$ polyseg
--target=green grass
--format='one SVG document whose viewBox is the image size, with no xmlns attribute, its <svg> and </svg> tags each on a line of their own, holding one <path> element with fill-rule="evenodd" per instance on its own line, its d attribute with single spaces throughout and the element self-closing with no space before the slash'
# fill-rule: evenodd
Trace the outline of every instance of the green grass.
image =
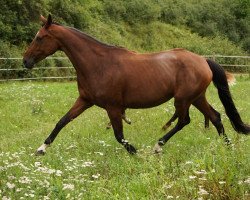
<svg viewBox="0 0 250 200">
<path fill-rule="evenodd" d="M 47 154 L 42 157 L 35 156 L 34 152 L 41 145 L 56 123 L 68 110 L 74 102 L 78 94 L 75 82 L 63 82 L 59 83 L 43 82 L 11 82 L 0 84 L 0 196 L 4 199 L 8 198 L 15 199 L 164 199 L 250 199 L 250 156 L 249 151 L 250 141 L 248 136 L 238 134 L 233 130 L 221 104 L 214 86 L 209 87 L 207 95 L 209 101 L 222 115 L 222 119 L 227 133 L 233 144 L 230 148 L 224 144 L 222 139 L 218 137 L 216 130 L 211 124 L 207 131 L 203 126 L 203 117 L 193 106 L 190 111 L 191 124 L 175 135 L 164 147 L 162 154 L 156 155 L 152 153 L 152 149 L 157 140 L 164 134 L 160 129 L 165 122 L 173 115 L 174 109 L 172 101 L 151 109 L 127 110 L 127 115 L 132 121 L 132 125 L 124 125 L 125 137 L 139 150 L 137 155 L 133 156 L 129 155 L 123 147 L 116 142 L 112 130 L 105 130 L 108 119 L 106 112 L 100 108 L 94 107 L 86 111 L 62 130 L 51 147 L 47 149 Z M 244 121 L 250 124 L 250 114 L 249 110 L 250 104 L 250 77 L 238 77 L 236 85 L 231 88 L 236 105 Z"/>
</svg>

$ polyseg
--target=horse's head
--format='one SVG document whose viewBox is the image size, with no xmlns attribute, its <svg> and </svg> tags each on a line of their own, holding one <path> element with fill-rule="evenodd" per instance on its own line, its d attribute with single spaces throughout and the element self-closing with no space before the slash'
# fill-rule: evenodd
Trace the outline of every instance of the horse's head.
<svg viewBox="0 0 250 200">
<path fill-rule="evenodd" d="M 60 49 L 60 46 L 58 42 L 55 37 L 54 38 L 52 32 L 53 25 L 51 16 L 50 14 L 46 20 L 42 15 L 40 19 L 43 23 L 42 27 L 38 32 L 28 48 L 24 54 L 23 61 L 25 67 L 30 69 L 38 62 L 42 60 L 48 56 L 54 53 L 59 49 Z"/>
</svg>

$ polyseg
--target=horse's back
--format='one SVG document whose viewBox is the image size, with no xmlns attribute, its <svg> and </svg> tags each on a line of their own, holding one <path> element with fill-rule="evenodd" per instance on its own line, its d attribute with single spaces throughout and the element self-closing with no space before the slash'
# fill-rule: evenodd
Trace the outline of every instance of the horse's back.
<svg viewBox="0 0 250 200">
<path fill-rule="evenodd" d="M 211 81 L 212 77 L 211 71 L 204 58 L 191 52 L 181 49 L 175 49 L 167 51 L 149 54 L 134 54 L 124 60 L 124 74 L 125 78 L 124 97 L 124 103 L 129 107 L 150 107 L 158 105 L 168 100 L 173 97 L 189 96 L 191 98 L 204 90 Z"/>
</svg>

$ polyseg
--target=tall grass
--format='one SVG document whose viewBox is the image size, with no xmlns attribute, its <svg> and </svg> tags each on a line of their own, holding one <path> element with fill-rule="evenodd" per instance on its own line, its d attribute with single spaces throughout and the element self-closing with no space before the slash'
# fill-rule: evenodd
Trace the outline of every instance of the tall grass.
<svg viewBox="0 0 250 200">
<path fill-rule="evenodd" d="M 162 154 L 156 155 L 152 153 L 152 148 L 158 139 L 164 134 L 159 128 L 172 116 L 174 109 L 172 101 L 155 108 L 134 110 L 127 110 L 127 115 L 132 121 L 132 125 L 124 125 L 125 137 L 138 148 L 139 152 L 134 156 L 129 155 L 115 140 L 112 130 L 105 129 L 108 118 L 104 110 L 94 107 L 88 110 L 64 128 L 43 157 L 38 157 L 34 155 L 35 150 L 41 145 L 59 119 L 64 115 L 74 102 L 78 94 L 76 84 L 72 82 L 59 83 L 39 82 L 15 82 L 0 84 L 0 196 L 4 199 L 184 199 L 250 199 L 250 156 L 249 152 L 250 142 L 249 137 L 235 133 L 225 115 L 222 105 L 219 101 L 216 89 L 212 86 L 208 90 L 207 96 L 212 105 L 221 113 L 226 132 L 232 141 L 232 146 L 225 146 L 223 140 L 219 138 L 215 129 L 211 124 L 208 130 L 204 130 L 203 117 L 194 107 L 190 109 L 191 124 L 175 135 L 165 146 Z M 250 124 L 249 100 L 250 96 L 250 78 L 238 77 L 237 84 L 231 88 L 236 105 L 244 121 Z"/>
</svg>

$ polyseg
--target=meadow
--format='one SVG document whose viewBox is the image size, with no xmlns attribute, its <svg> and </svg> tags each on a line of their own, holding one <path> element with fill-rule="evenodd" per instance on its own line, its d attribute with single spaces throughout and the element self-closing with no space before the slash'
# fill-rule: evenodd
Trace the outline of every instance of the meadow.
<svg viewBox="0 0 250 200">
<path fill-rule="evenodd" d="M 211 124 L 209 129 L 205 129 L 203 116 L 192 106 L 190 110 L 191 123 L 178 133 L 165 145 L 161 154 L 154 154 L 152 150 L 156 142 L 164 133 L 161 129 L 162 125 L 173 115 L 174 109 L 172 100 L 160 106 L 149 109 L 127 110 L 127 115 L 132 121 L 131 125 L 124 124 L 125 137 L 138 149 L 138 154 L 131 156 L 115 139 L 112 129 L 106 131 L 106 126 L 109 120 L 105 111 L 97 107 L 91 108 L 69 124 L 62 130 L 52 145 L 47 150 L 46 156 L 35 156 L 36 149 L 42 144 L 57 122 L 68 110 L 78 96 L 76 82 L 8 82 L 0 84 L 0 196 L 3 200 L 12 199 L 99 199 L 166 199 L 218 199 L 245 200 L 250 199 L 250 140 L 249 136 L 237 134 L 233 129 L 218 98 L 217 91 L 212 84 L 208 89 L 207 96 L 210 102 L 222 115 L 222 120 L 227 134 L 232 142 L 232 146 L 226 146 Z M 236 85 L 231 88 L 235 103 L 244 121 L 250 125 L 250 76 L 238 76 Z"/>
</svg>

